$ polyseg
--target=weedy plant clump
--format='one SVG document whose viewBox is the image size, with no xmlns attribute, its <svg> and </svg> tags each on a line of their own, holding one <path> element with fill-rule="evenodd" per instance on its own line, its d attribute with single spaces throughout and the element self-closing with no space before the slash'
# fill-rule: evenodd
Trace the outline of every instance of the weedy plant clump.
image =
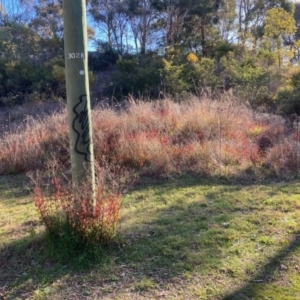
<svg viewBox="0 0 300 300">
<path fill-rule="evenodd" d="M 70 188 L 63 187 L 59 178 L 53 178 L 51 181 L 51 187 L 52 191 L 47 195 L 41 187 L 36 187 L 33 194 L 35 206 L 40 214 L 42 221 L 46 228 L 47 233 L 52 237 L 57 238 L 63 238 L 68 234 L 76 241 L 82 241 L 86 244 L 103 243 L 110 243 L 116 232 L 117 223 L 119 219 L 119 215 L 121 202 L 121 194 L 114 195 L 110 193 L 105 193 L 100 186 L 97 186 L 94 195 L 94 203 L 91 203 L 91 194 L 85 190 L 75 194 Z"/>
<path fill-rule="evenodd" d="M 37 172 L 29 175 L 34 183 L 33 198 L 35 206 L 46 229 L 47 236 L 49 237 L 51 242 L 55 242 L 62 241 L 67 247 L 72 249 L 94 245 L 107 245 L 111 243 L 116 236 L 118 222 L 120 218 L 120 211 L 122 200 L 122 192 L 125 186 L 128 187 L 134 182 L 135 177 L 131 170 L 112 165 L 101 167 L 96 163 L 95 167 L 96 171 L 96 187 L 94 192 L 91 191 L 88 182 L 82 183 L 76 188 L 72 186 L 71 181 L 68 175 L 64 174 L 59 163 L 54 161 L 52 165 L 48 165 L 47 173 L 41 173 Z"/>
</svg>

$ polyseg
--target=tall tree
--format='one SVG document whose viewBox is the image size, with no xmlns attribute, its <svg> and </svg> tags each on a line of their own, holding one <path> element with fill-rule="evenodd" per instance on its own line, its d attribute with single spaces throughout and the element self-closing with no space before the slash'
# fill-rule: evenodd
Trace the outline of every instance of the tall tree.
<svg viewBox="0 0 300 300">
<path fill-rule="evenodd" d="M 111 49 L 116 48 L 122 54 L 124 50 L 124 43 L 126 38 L 127 24 L 126 18 L 125 18 L 123 2 L 114 0 L 90 0 L 89 5 L 89 11 L 102 37 L 107 40 L 108 44 Z"/>
<path fill-rule="evenodd" d="M 265 23 L 264 27 L 264 31 L 265 37 L 273 41 L 273 46 L 277 53 L 279 67 L 280 65 L 281 67 L 284 56 L 288 56 L 286 57 L 290 60 L 293 55 L 290 50 L 284 47 L 283 40 L 288 38 L 288 36 L 294 36 L 296 30 L 295 21 L 292 14 L 289 13 L 282 8 L 273 8 L 268 11 L 265 18 L 264 23 Z"/>
<path fill-rule="evenodd" d="M 63 14 L 62 5 L 62 0 L 36 0 L 34 7 L 35 15 L 33 19 L 31 20 L 30 25 L 41 37 L 50 39 L 53 38 L 63 38 L 63 23 L 62 12 Z"/>
<path fill-rule="evenodd" d="M 237 14 L 236 9 L 236 0 L 224 0 L 220 6 L 220 8 L 214 20 L 215 25 L 218 29 L 219 32 L 222 39 L 228 43 L 232 42 L 236 37 L 235 34 L 237 28 L 236 21 Z"/>
<path fill-rule="evenodd" d="M 257 41 L 263 36 L 263 25 L 264 19 L 268 10 L 272 8 L 278 7 L 282 7 L 286 12 L 292 13 L 294 8 L 293 3 L 289 0 L 237 0 L 238 24 L 238 34 L 239 40 L 243 45 L 250 36 L 254 38 L 253 42 L 253 46 L 255 49 Z"/>
<path fill-rule="evenodd" d="M 5 14 L 10 16 L 11 17 L 22 16 L 23 19 L 27 18 L 29 13 L 28 6 L 35 0 L 0 0 L 0 5 Z"/>
<path fill-rule="evenodd" d="M 127 0 L 126 3 L 127 4 L 126 11 L 126 15 L 129 21 L 130 27 L 132 31 L 135 45 L 137 52 L 140 52 L 141 54 L 145 54 L 147 45 L 150 43 L 150 38 L 154 31 L 153 25 L 157 20 L 157 12 L 154 8 L 151 0 Z"/>
<path fill-rule="evenodd" d="M 165 45 L 168 47 L 178 44 L 183 45 L 181 46 L 191 48 L 202 52 L 203 56 L 207 55 L 210 42 L 209 36 L 214 32 L 213 24 L 216 16 L 221 6 L 221 1 L 215 0 L 200 1 L 194 0 L 182 1 L 184 0 L 164 0 L 162 1 L 156 0 L 152 3 L 156 9 L 161 12 L 163 17 L 160 23 L 164 27 Z"/>
<path fill-rule="evenodd" d="M 296 31 L 295 35 L 295 39 L 299 40 L 300 38 L 300 3 L 298 2 L 296 3 L 295 4 L 294 17 L 296 24 L 297 31 Z"/>
</svg>

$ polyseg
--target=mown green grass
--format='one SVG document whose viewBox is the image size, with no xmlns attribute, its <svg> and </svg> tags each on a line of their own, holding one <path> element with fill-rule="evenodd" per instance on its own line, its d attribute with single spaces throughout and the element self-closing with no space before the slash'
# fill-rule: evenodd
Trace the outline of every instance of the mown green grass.
<svg viewBox="0 0 300 300">
<path fill-rule="evenodd" d="M 6 299 L 275 299 L 300 299 L 300 235 L 299 231 L 300 209 L 300 185 L 297 181 L 242 185 L 219 180 L 185 177 L 158 182 L 153 180 L 142 180 L 134 189 L 124 196 L 119 233 L 114 244 L 108 247 L 91 246 L 87 249 L 75 249 L 60 241 L 48 245 L 30 196 L 23 191 L 23 176 L 17 177 L 0 177 L 0 207 L 1 211 L 0 242 L 0 295 Z"/>
</svg>

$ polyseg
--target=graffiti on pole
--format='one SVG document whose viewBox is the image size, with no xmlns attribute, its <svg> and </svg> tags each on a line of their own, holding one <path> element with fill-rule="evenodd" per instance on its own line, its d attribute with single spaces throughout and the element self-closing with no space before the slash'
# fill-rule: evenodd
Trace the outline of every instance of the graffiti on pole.
<svg viewBox="0 0 300 300">
<path fill-rule="evenodd" d="M 89 134 L 90 128 L 88 111 L 86 98 L 87 96 L 86 94 L 79 96 L 79 102 L 73 107 L 73 111 L 75 115 L 75 117 L 72 124 L 72 127 L 74 131 L 77 135 L 75 145 L 75 149 L 76 153 L 83 155 L 84 155 L 85 159 L 87 162 L 91 162 L 89 159 L 90 153 L 91 155 L 90 148 L 90 144 L 91 142 Z M 79 107 L 84 103 L 85 103 L 83 109 L 80 110 Z M 80 131 L 77 130 L 78 126 L 80 129 Z"/>
</svg>

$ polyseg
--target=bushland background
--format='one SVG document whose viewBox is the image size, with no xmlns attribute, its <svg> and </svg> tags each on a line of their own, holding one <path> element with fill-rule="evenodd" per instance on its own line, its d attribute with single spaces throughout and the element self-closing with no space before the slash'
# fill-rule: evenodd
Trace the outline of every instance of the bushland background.
<svg viewBox="0 0 300 300">
<path fill-rule="evenodd" d="M 178 101 L 186 99 L 190 94 L 200 97 L 206 96 L 218 100 L 224 92 L 239 101 L 257 109 L 284 114 L 291 114 L 299 112 L 299 31 L 300 5 L 287 0 L 257 1 L 211 0 L 199 3 L 194 1 L 133 1 L 87 0 L 88 21 L 90 82 L 93 90 L 93 100 L 101 100 L 106 99 L 109 103 L 121 101 L 129 97 L 147 100 L 171 97 Z M 0 8 L 0 106 L 34 103 L 47 100 L 58 101 L 65 101 L 65 87 L 63 41 L 62 0 L 38 0 L 8 1 L 2 0 Z"/>
<path fill-rule="evenodd" d="M 109 206 L 113 232 L 109 245 L 90 242 L 88 246 L 76 242 L 57 220 L 56 216 L 64 217 L 56 199 L 71 200 L 70 194 L 61 194 L 62 183 L 68 183 L 70 173 L 63 48 L 63 29 L 61 1 L 40 0 L 2 1 L 0 17 L 0 238 L 0 299 L 275 299 L 299 299 L 300 254 L 299 223 L 300 214 L 299 181 L 300 152 L 299 101 L 300 87 L 299 46 L 299 4 L 288 1 L 177 1 L 93 0 L 87 1 L 89 25 L 89 63 L 93 108 L 92 114 L 98 187 L 111 196 L 103 199 L 119 205 Z M 58 215 L 44 209 L 48 198 L 40 193 L 34 194 L 41 216 L 35 208 L 31 194 L 35 186 L 51 193 L 51 181 L 56 184 L 49 208 L 58 207 Z M 60 176 L 61 181 L 53 180 L 53 176 Z"/>
</svg>

